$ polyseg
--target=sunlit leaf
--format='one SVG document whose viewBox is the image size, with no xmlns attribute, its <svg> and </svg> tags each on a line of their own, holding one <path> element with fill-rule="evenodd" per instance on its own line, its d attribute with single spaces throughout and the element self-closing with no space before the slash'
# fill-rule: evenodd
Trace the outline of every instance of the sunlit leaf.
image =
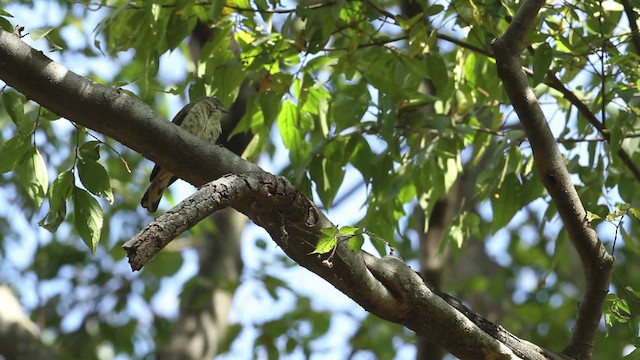
<svg viewBox="0 0 640 360">
<path fill-rule="evenodd" d="M 327 253 L 335 247 L 337 243 L 337 239 L 338 229 L 334 227 L 325 228 L 321 229 L 322 234 L 318 241 L 315 250 L 310 254 L 322 254 Z"/>
<path fill-rule="evenodd" d="M 30 37 L 34 40 L 38 40 L 48 35 L 53 29 L 52 27 L 46 27 L 48 28 L 43 28 L 31 30 L 29 33 Z"/>
</svg>

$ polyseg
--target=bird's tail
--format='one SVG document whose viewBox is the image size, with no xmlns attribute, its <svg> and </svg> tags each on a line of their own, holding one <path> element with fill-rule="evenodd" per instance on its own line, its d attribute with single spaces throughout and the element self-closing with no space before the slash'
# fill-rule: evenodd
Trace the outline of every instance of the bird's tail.
<svg viewBox="0 0 640 360">
<path fill-rule="evenodd" d="M 143 197 L 141 201 L 141 206 L 146 209 L 150 212 L 155 212 L 157 209 L 162 198 L 163 194 L 167 187 L 171 184 L 173 176 L 174 175 L 170 172 L 162 169 L 161 168 L 151 182 Z"/>
</svg>

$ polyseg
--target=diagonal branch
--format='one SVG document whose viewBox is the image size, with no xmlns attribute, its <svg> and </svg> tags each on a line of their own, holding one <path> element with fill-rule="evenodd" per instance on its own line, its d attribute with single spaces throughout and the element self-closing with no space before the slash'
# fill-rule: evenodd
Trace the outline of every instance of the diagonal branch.
<svg viewBox="0 0 640 360">
<path fill-rule="evenodd" d="M 380 259 L 365 252 L 355 253 L 344 243 L 339 243 L 332 261 L 333 266 L 326 266 L 321 257 L 311 254 L 321 233 L 320 228 L 334 226 L 316 207 L 285 178 L 263 172 L 250 174 L 228 175 L 205 185 L 197 192 L 157 219 L 123 245 L 133 269 L 138 270 L 175 237 L 211 213 L 227 206 L 233 207 L 245 214 L 259 226 L 263 227 L 290 258 L 323 278 L 372 313 L 384 319 L 401 324 L 428 338 L 461 358 L 492 358 L 557 359 L 564 358 L 518 338 L 466 308 L 459 300 L 435 290 L 428 286 L 420 276 L 397 257 L 387 256 Z"/>
<path fill-rule="evenodd" d="M 551 87 L 561 92 L 566 99 L 585 117 L 590 124 L 596 128 L 606 142 L 609 143 L 611 138 L 610 133 L 607 129 L 604 123 L 598 120 L 588 106 L 563 84 L 553 72 L 549 71 L 547 74 L 548 84 Z M 640 181 L 640 170 L 633 161 L 628 153 L 621 147 L 617 151 L 617 153 L 622 162 L 629 170 L 638 181 Z"/>
<path fill-rule="evenodd" d="M 606 250 L 594 230 L 586 221 L 586 213 L 569 176 L 565 163 L 539 104 L 522 69 L 520 58 L 524 39 L 534 26 L 537 18 L 531 14 L 537 14 L 544 3 L 544 0 L 528 0 L 523 2 L 505 34 L 492 43 L 499 76 L 529 139 L 533 151 L 535 163 L 543 183 L 551 195 L 574 246 L 579 254 L 586 281 L 586 289 L 578 311 L 578 315 L 570 343 L 563 353 L 576 358 L 590 359 L 605 298 L 609 287 L 613 258 Z"/>
</svg>

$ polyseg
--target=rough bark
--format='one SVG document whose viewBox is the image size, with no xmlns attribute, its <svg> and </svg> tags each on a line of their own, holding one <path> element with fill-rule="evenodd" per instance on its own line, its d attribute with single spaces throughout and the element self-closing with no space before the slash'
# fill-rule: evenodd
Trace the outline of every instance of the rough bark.
<svg viewBox="0 0 640 360">
<path fill-rule="evenodd" d="M 311 254 L 323 228 L 333 226 L 316 207 L 285 178 L 262 172 L 226 176 L 201 187 L 199 191 L 153 222 L 123 246 L 128 254 L 132 268 L 139 269 L 176 236 L 209 213 L 231 206 L 240 211 L 266 230 L 287 255 L 303 266 L 322 277 L 370 312 L 384 319 L 405 325 L 421 336 L 425 336 L 460 358 L 482 358 L 509 359 L 516 358 L 537 359 L 560 358 L 554 354 L 518 338 L 472 312 L 456 299 L 432 289 L 417 272 L 411 269 L 399 258 L 390 255 L 379 259 L 365 252 L 355 253 L 343 242 L 338 245 L 335 252 L 328 256 L 318 256 Z"/>
</svg>

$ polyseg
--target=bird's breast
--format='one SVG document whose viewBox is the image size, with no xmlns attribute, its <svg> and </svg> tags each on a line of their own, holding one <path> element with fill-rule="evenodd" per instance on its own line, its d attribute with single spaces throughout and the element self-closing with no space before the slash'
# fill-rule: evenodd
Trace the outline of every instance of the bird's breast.
<svg viewBox="0 0 640 360">
<path fill-rule="evenodd" d="M 214 143 L 216 142 L 221 132 L 220 119 L 216 118 L 216 114 L 213 114 L 206 109 L 198 108 L 192 110 L 188 116 L 186 116 L 181 126 L 182 127 L 194 135 L 204 140 Z"/>
</svg>

